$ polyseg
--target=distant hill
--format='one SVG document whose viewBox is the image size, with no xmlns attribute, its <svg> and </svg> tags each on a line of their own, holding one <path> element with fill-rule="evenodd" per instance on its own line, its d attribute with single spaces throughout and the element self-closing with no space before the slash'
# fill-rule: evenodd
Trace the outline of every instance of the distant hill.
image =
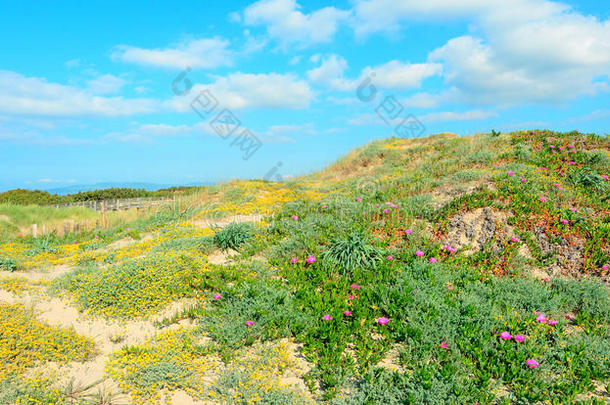
<svg viewBox="0 0 610 405">
<path fill-rule="evenodd" d="M 106 189 L 117 188 L 142 189 L 148 191 L 156 191 L 162 189 L 173 187 L 175 185 L 167 184 L 162 184 L 139 182 L 105 182 L 103 183 L 99 183 L 84 185 L 74 185 L 48 189 L 44 191 L 50 192 L 48 193 L 64 196 L 81 192 L 102 190 Z M 189 184 L 188 186 L 208 185 L 206 184 Z"/>
</svg>

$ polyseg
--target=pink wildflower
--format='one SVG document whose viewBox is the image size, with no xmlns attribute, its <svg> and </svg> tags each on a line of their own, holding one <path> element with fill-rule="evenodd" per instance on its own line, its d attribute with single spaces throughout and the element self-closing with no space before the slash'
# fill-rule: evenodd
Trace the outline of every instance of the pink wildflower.
<svg viewBox="0 0 610 405">
<path fill-rule="evenodd" d="M 516 334 L 515 336 L 514 334 L 514 339 L 518 342 L 522 342 L 526 339 L 525 338 L 524 336 L 520 334 Z"/>
<path fill-rule="evenodd" d="M 362 200 L 362 198 L 358 197 L 357 196 L 356 201 L 361 202 Z"/>
<path fill-rule="evenodd" d="M 604 270 L 608 270 L 609 269 L 609 265 L 605 264 L 606 265 L 602 265 L 602 269 Z"/>
<path fill-rule="evenodd" d="M 548 322 L 549 325 L 553 326 L 559 323 L 557 322 L 559 321 L 557 321 L 553 319 L 549 319 Z"/>
<path fill-rule="evenodd" d="M 601 175 L 602 178 L 606 180 L 608 180 L 610 177 L 607 175 Z"/>
<path fill-rule="evenodd" d="M 536 319 L 539 322 L 546 322 L 547 320 L 547 319 L 544 314 L 539 314 Z"/>
<path fill-rule="evenodd" d="M 528 359 L 526 362 L 527 365 L 531 368 L 535 368 L 539 366 L 539 363 L 536 361 L 532 359 Z"/>
<path fill-rule="evenodd" d="M 575 212 L 577 211 L 577 208 L 572 207 L 568 209 L 570 209 L 570 211 Z"/>
<path fill-rule="evenodd" d="M 355 284 L 351 284 L 350 287 L 352 289 L 358 290 L 362 287 L 359 285 Z"/>
<path fill-rule="evenodd" d="M 434 263 L 438 260 L 434 257 L 430 257 L 432 258 L 429 258 L 429 262 L 432 263 Z"/>
<path fill-rule="evenodd" d="M 574 161 L 570 161 L 569 164 L 571 165 L 575 165 L 578 164 Z"/>
<path fill-rule="evenodd" d="M 386 214 L 390 212 L 389 211 L 388 209 L 384 209 L 384 211 L 382 211 Z"/>
<path fill-rule="evenodd" d="M 569 221 L 565 219 L 561 219 L 561 223 L 565 224 L 569 224 Z"/>
<path fill-rule="evenodd" d="M 406 229 L 404 232 L 409 235 L 412 234 L 412 230 L 410 229 Z"/>
<path fill-rule="evenodd" d="M 547 200 L 547 198 L 543 197 L 539 197 L 540 201 L 542 202 L 546 202 Z"/>
<path fill-rule="evenodd" d="M 521 240 L 517 237 L 513 237 L 515 236 L 511 237 L 511 241 L 515 242 L 519 242 Z"/>
<path fill-rule="evenodd" d="M 391 260 L 390 261 L 394 259 L 393 256 L 389 255 L 387 256 L 387 260 Z"/>
<path fill-rule="evenodd" d="M 250 326 L 254 325 L 254 322 L 252 320 L 249 320 L 244 323 L 248 326 Z"/>
<path fill-rule="evenodd" d="M 521 178 L 520 180 L 521 182 L 525 182 L 528 180 L 525 178 Z"/>
<path fill-rule="evenodd" d="M 306 260 L 308 264 L 309 262 L 310 264 L 315 262 L 316 260 L 314 256 L 313 255 L 309 255 Z"/>
<path fill-rule="evenodd" d="M 505 331 L 503 331 L 500 335 L 501 339 L 506 340 L 510 340 L 512 337 L 509 332 Z"/>
<path fill-rule="evenodd" d="M 222 295 L 220 294 L 215 294 L 213 297 L 213 299 L 218 300 L 222 298 Z"/>
<path fill-rule="evenodd" d="M 298 262 L 298 258 L 296 257 L 292 257 L 291 260 L 292 263 L 296 263 Z"/>
<path fill-rule="evenodd" d="M 422 257 L 424 254 L 424 252 L 419 250 L 418 249 L 415 253 L 417 256 Z"/>
<path fill-rule="evenodd" d="M 291 219 L 296 220 L 300 219 L 299 218 L 298 216 L 294 215 L 291 217 Z"/>
<path fill-rule="evenodd" d="M 353 300 L 354 298 L 354 296 L 350 294 L 348 297 L 348 300 Z"/>
<path fill-rule="evenodd" d="M 322 319 L 326 321 L 329 321 L 333 319 L 331 315 L 327 314 L 323 316 Z"/>
<path fill-rule="evenodd" d="M 569 320 L 573 320 L 573 316 L 569 314 L 567 314 L 566 313 L 565 318 Z"/>
<path fill-rule="evenodd" d="M 347 310 L 345 312 L 344 310 L 344 314 L 345 316 L 349 316 L 353 313 L 351 311 Z"/>
<path fill-rule="evenodd" d="M 510 171 L 509 171 L 506 173 L 510 176 L 514 175 L 514 172 Z"/>
<path fill-rule="evenodd" d="M 384 317 L 381 317 L 376 319 L 376 322 L 381 325 L 386 325 L 389 321 L 389 319 Z"/>
<path fill-rule="evenodd" d="M 447 289 L 451 291 L 454 290 L 454 286 L 450 283 L 447 284 Z"/>
<path fill-rule="evenodd" d="M 444 341 L 441 341 L 440 346 L 440 347 L 444 349 L 448 349 L 449 347 L 448 343 Z"/>
</svg>

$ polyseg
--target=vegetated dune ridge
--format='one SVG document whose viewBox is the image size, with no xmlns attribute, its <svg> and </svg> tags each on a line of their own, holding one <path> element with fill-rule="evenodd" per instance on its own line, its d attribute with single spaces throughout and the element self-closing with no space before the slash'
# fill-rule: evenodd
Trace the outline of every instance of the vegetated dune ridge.
<svg viewBox="0 0 610 405">
<path fill-rule="evenodd" d="M 420 139 L 386 139 L 361 147 L 322 171 L 287 182 L 237 181 L 206 188 L 180 201 L 181 205 L 112 229 L 64 237 L 22 238 L 0 242 L 0 403 L 108 404 L 113 403 L 330 403 L 334 404 L 387 403 L 606 403 L 610 397 L 610 269 L 610 142 L 607 138 L 575 132 L 522 131 L 509 134 L 482 134 L 467 138 L 448 133 Z"/>
</svg>

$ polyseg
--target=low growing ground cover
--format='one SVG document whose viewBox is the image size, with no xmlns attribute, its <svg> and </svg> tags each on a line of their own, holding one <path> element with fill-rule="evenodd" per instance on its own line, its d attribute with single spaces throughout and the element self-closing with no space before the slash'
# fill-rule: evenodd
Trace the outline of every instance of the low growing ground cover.
<svg viewBox="0 0 610 405">
<path fill-rule="evenodd" d="M 106 360 L 105 377 L 133 403 L 179 403 L 186 398 L 214 403 L 332 403 L 336 404 L 471 403 L 605 403 L 610 397 L 610 269 L 610 144 L 607 138 L 575 132 L 523 131 L 510 134 L 486 134 L 465 138 L 449 134 L 414 140 L 389 139 L 369 144 L 322 171 L 288 183 L 234 181 L 193 196 L 191 208 L 169 211 L 107 231 L 62 238 L 24 238 L 0 243 L 0 267 L 12 276 L 0 282 L 0 288 L 16 300 L 32 295 L 61 300 L 91 319 L 122 322 L 153 322 L 155 334 L 122 345 L 116 336 L 97 338 Z M 29 376 L 5 372 L 3 384 L 14 392 Z M 66 386 L 41 382 L 37 399 L 51 392 L 66 393 Z M 33 276 L 60 264 L 70 270 L 44 280 Z M 191 303 L 160 319 L 152 319 L 184 298 Z M 60 359 L 45 352 L 36 364 Z"/>
</svg>

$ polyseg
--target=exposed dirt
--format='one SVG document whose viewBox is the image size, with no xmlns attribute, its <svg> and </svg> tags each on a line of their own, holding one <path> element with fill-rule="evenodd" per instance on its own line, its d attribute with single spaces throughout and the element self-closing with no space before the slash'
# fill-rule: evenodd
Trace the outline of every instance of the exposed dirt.
<svg viewBox="0 0 610 405">
<path fill-rule="evenodd" d="M 191 225 L 204 228 L 207 227 L 222 227 L 232 223 L 250 222 L 254 222 L 261 221 L 263 217 L 261 214 L 249 214 L 247 215 L 235 215 L 219 219 L 210 219 L 204 218 L 196 219 L 189 221 Z"/>
</svg>

